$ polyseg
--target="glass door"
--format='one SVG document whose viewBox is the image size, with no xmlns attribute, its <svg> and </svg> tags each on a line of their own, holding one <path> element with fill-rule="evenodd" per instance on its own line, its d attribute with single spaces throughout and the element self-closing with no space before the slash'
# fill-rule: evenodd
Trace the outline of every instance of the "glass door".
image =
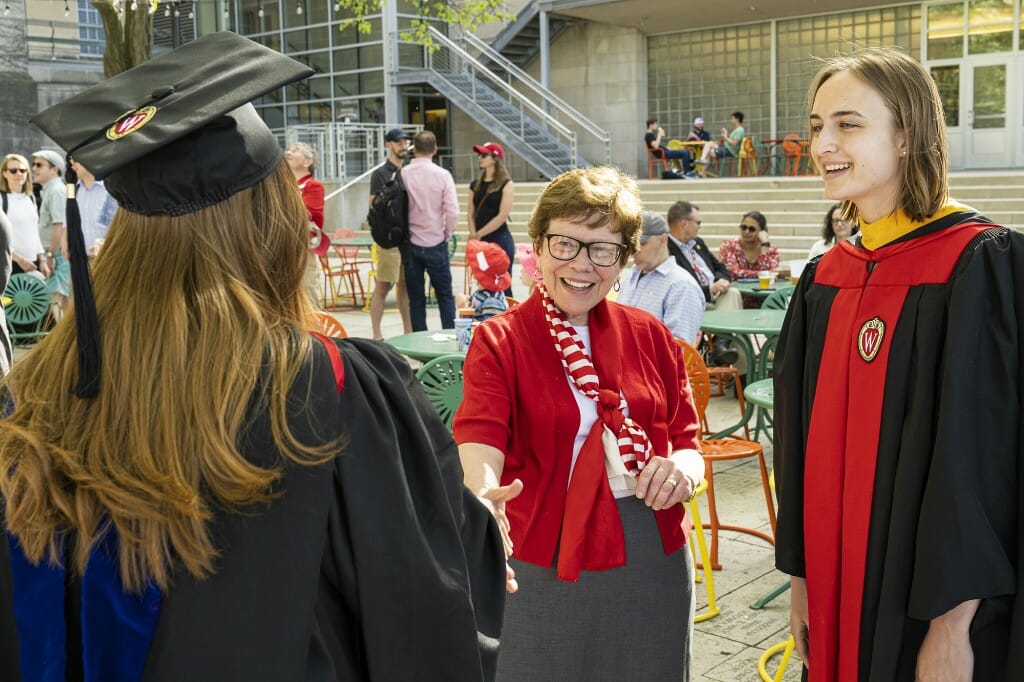
<svg viewBox="0 0 1024 682">
<path fill-rule="evenodd" d="M 965 167 L 970 168 L 996 168 L 1011 166 L 1014 146 L 1009 126 L 1010 60 L 1005 56 L 981 57 L 969 57 L 964 61 L 961 94 L 963 104 L 965 129 Z"/>
</svg>

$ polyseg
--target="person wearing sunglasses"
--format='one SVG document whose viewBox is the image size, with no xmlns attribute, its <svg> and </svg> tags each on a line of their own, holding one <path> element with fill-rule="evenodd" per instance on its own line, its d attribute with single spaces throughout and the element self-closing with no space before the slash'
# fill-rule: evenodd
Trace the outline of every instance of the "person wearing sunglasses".
<svg viewBox="0 0 1024 682">
<path fill-rule="evenodd" d="M 496 679 L 578 681 L 601 679 L 688 680 L 692 621 L 692 560 L 685 546 L 690 526 L 682 503 L 692 496 L 705 471 L 698 447 L 699 426 L 680 349 L 668 328 L 649 313 L 606 300 L 630 255 L 635 254 L 642 223 L 642 209 L 636 182 L 615 169 L 606 167 L 571 170 L 554 179 L 540 196 L 528 225 L 542 278 L 530 298 L 477 328 L 465 362 L 463 400 L 452 425 L 469 489 L 490 506 L 502 530 L 508 556 L 508 596 Z"/>
<path fill-rule="evenodd" d="M 474 145 L 473 150 L 477 153 L 480 173 L 471 185 L 467 211 L 469 232 L 469 239 L 477 239 L 496 244 L 505 252 L 511 265 L 515 260 L 516 246 L 508 225 L 508 218 L 514 201 L 515 187 L 504 164 L 504 150 L 500 144 L 493 142 L 486 142 L 482 145 Z M 507 296 L 513 296 L 511 285 L 503 292 Z"/>
<path fill-rule="evenodd" d="M 11 224 L 11 245 L 12 273 L 37 273 L 45 279 L 50 276 L 50 268 L 45 255 L 45 250 L 39 235 L 38 222 L 38 212 L 33 193 L 31 172 L 29 163 L 25 157 L 17 154 L 9 154 L 4 157 L 0 170 L 0 196 L 3 210 Z"/>
<path fill-rule="evenodd" d="M 770 243 L 765 216 L 757 211 L 751 211 L 743 215 L 739 228 L 739 239 L 724 239 L 720 247 L 720 259 L 726 266 L 734 279 L 744 279 L 757 278 L 759 272 L 777 270 L 780 264 L 780 255 L 777 247 Z"/>
</svg>

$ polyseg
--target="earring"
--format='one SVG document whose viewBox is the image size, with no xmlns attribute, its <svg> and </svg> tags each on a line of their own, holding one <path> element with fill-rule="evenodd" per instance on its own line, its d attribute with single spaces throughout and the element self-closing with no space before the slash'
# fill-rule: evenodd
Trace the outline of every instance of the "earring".
<svg viewBox="0 0 1024 682">
<path fill-rule="evenodd" d="M 617 293 L 620 289 L 620 280 L 617 279 L 614 283 L 612 288 Z"/>
</svg>

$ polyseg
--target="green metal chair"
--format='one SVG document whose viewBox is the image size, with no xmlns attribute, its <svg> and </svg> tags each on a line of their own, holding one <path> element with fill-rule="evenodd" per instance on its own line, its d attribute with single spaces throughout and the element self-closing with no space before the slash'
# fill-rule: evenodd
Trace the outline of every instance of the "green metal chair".
<svg viewBox="0 0 1024 682">
<path fill-rule="evenodd" d="M 20 342 L 33 343 L 46 334 L 43 325 L 50 308 L 51 296 L 44 281 L 38 277 L 24 273 L 17 273 L 12 275 L 3 294 L 11 300 L 4 308 L 11 339 L 16 344 Z"/>
<path fill-rule="evenodd" d="M 787 309 L 795 288 L 792 286 L 785 286 L 779 288 L 767 296 L 764 300 L 761 307 L 764 309 L 785 310 Z"/>
<path fill-rule="evenodd" d="M 417 370 L 416 375 L 421 384 L 428 399 L 435 408 L 441 418 L 450 429 L 454 414 L 461 402 L 463 394 L 463 366 L 465 358 L 464 354 L 446 354 L 428 361 Z"/>
</svg>

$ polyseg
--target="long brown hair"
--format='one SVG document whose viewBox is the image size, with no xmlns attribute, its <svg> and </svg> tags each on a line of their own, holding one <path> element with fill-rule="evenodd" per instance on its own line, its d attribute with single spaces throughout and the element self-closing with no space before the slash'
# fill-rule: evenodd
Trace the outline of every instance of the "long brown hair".
<svg viewBox="0 0 1024 682">
<path fill-rule="evenodd" d="M 488 187 L 486 194 L 493 193 L 502 189 L 504 184 L 511 178 L 501 159 L 492 155 L 491 157 L 494 163 L 494 175 Z M 481 170 L 480 174 L 473 186 L 474 190 L 479 187 L 484 183 L 487 182 L 485 178 L 485 171 Z"/>
<path fill-rule="evenodd" d="M 302 283 L 308 257 L 306 213 L 289 167 L 283 162 L 267 179 L 213 206 L 181 217 L 145 216 L 119 210 L 93 267 L 95 298 L 101 325 L 101 386 L 98 397 L 84 401 L 73 394 L 78 374 L 75 326 L 70 314 L 26 357 L 16 364 L 4 383 L 14 400 L 14 414 L 0 422 L 0 492 L 5 499 L 8 526 L 32 561 L 61 562 L 60 539 L 69 532 L 76 536 L 73 569 L 83 571 L 92 546 L 111 530 L 117 533 L 121 579 L 127 589 L 138 590 L 150 579 L 166 589 L 177 565 L 198 578 L 213 572 L 217 549 L 207 526 L 217 508 L 232 509 L 271 498 L 269 488 L 281 471 L 254 466 L 238 449 L 239 434 L 253 405 L 269 413 L 274 442 L 285 456 L 298 463 L 320 463 L 337 453 L 338 443 L 304 444 L 287 427 L 286 408 L 289 392 L 313 349 L 307 321 L 311 308 Z"/>
</svg>

